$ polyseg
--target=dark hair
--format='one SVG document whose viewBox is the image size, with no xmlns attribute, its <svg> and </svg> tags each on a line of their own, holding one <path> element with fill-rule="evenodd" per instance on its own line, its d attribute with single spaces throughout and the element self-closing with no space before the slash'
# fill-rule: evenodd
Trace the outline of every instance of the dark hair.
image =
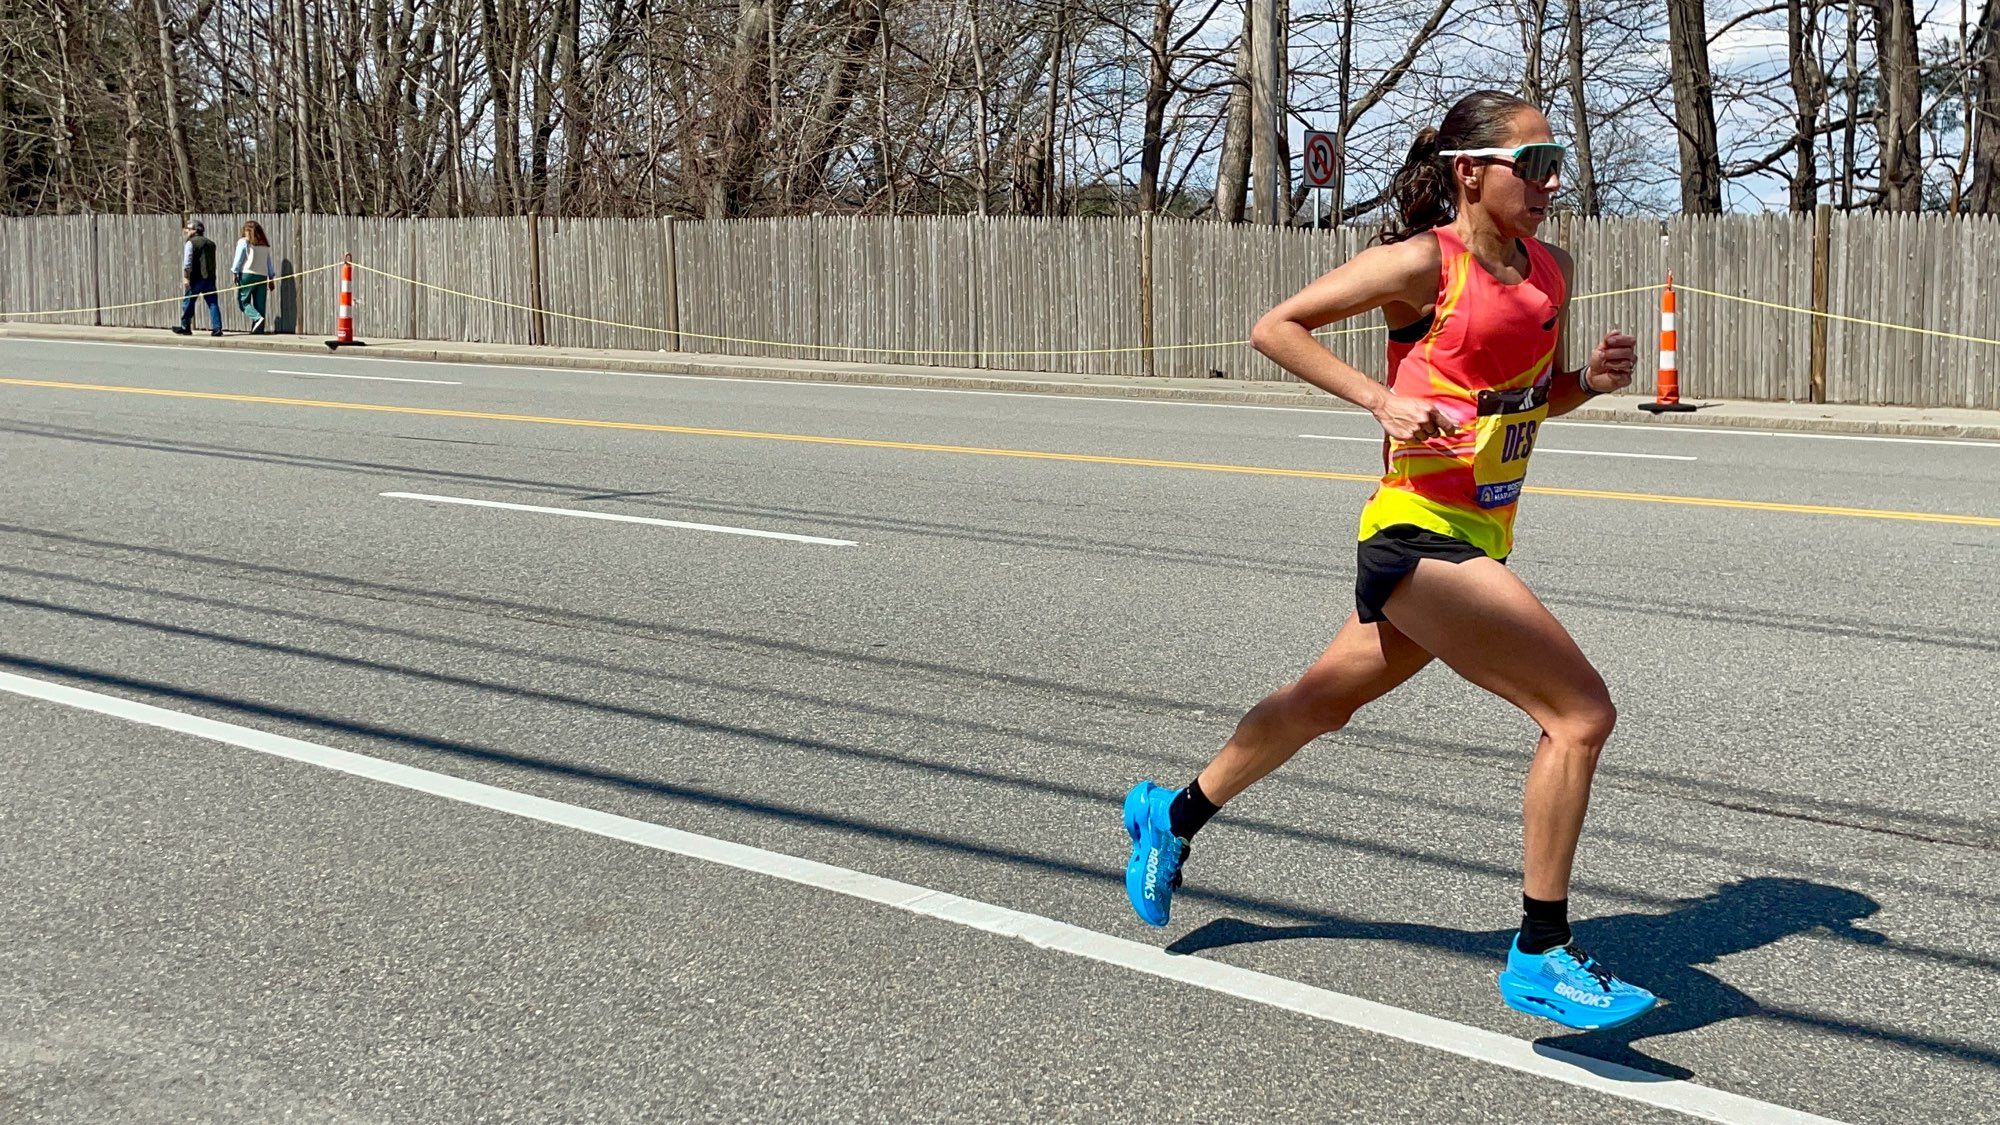
<svg viewBox="0 0 2000 1125">
<path fill-rule="evenodd" d="M 1499 146 L 1506 139 L 1512 120 L 1522 110 L 1536 107 L 1516 95 L 1483 89 L 1463 96 L 1449 109 L 1439 127 L 1420 129 L 1404 163 L 1391 180 L 1390 192 L 1397 216 L 1385 225 L 1379 239 L 1383 243 L 1399 242 L 1455 219 L 1458 197 L 1450 160 L 1439 155 L 1441 151 Z"/>
<path fill-rule="evenodd" d="M 268 238 L 264 230 L 259 223 L 254 220 L 245 221 L 242 231 L 242 236 L 248 241 L 250 245 L 262 247 L 269 246 Z"/>
</svg>

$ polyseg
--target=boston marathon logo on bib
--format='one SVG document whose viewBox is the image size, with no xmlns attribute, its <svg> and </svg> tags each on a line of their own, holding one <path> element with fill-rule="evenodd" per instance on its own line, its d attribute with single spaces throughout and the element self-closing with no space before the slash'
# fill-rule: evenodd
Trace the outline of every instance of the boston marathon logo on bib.
<svg viewBox="0 0 2000 1125">
<path fill-rule="evenodd" d="M 1514 504 L 1520 496 L 1536 437 L 1548 414 L 1548 387 L 1546 383 L 1510 392 L 1482 391 L 1478 394 L 1474 467 L 1475 501 L 1483 508 L 1499 508 Z"/>
</svg>

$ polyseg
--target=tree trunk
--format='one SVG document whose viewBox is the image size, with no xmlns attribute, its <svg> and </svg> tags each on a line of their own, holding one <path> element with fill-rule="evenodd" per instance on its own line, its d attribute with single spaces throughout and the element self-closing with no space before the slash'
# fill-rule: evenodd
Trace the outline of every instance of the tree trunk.
<svg viewBox="0 0 2000 1125">
<path fill-rule="evenodd" d="M 530 136 L 529 167 L 529 189 L 532 211 L 536 213 L 552 213 L 549 188 L 551 143 L 557 126 L 558 62 L 561 56 L 571 4 L 565 2 L 554 5 L 554 24 L 547 27 L 536 72 L 530 117 L 533 128 Z M 563 84 L 574 80 L 574 74 L 568 74 Z"/>
<path fill-rule="evenodd" d="M 157 44 L 162 97 L 169 150 L 175 171 L 178 194 L 177 206 L 184 212 L 193 213 L 199 206 L 189 142 L 180 110 L 181 94 L 180 73 L 166 0 L 150 0 L 157 33 Z"/>
<path fill-rule="evenodd" d="M 1975 117 L 1971 190 L 1966 201 L 1967 211 L 1987 214 L 2000 213 L 2000 0 L 1986 0 L 1974 39 L 1975 66 L 1972 95 Z"/>
<path fill-rule="evenodd" d="M 504 213 L 519 211 L 521 200 L 519 142 L 519 92 L 515 81 L 516 27 L 521 15 L 514 5 L 481 0 L 482 40 L 487 60 L 487 77 L 494 105 L 495 186 L 498 197 L 498 209 Z"/>
<path fill-rule="evenodd" d="M 1215 206 L 1218 221 L 1237 223 L 1243 222 L 1251 154 L 1250 135 L 1252 125 L 1251 86 L 1255 79 L 1253 47 L 1247 20 L 1239 41 L 1234 75 L 1228 96 L 1224 137 L 1217 174 Z"/>
<path fill-rule="evenodd" d="M 1042 159 L 1043 166 L 1041 213 L 1052 216 L 1058 214 L 1061 186 L 1061 171 L 1057 154 L 1059 150 L 1058 112 L 1060 104 L 1061 82 L 1064 75 L 1064 52 L 1068 44 L 1069 18 L 1068 0 L 1060 0 L 1057 10 L 1051 59 L 1050 78 L 1044 123 Z"/>
<path fill-rule="evenodd" d="M 1919 159 L 1921 104 L 1921 89 L 1915 14 L 1912 0 L 1873 0 L 1877 26 L 1878 68 L 1881 92 L 1877 130 L 1881 153 L 1884 210 L 1912 213 L 1922 208 L 1922 177 Z"/>
<path fill-rule="evenodd" d="M 1856 182 L 1857 132 L 1859 117 L 1859 77 L 1857 70 L 1859 31 L 1859 13 L 1858 0 L 1848 0 L 1846 15 L 1846 49 L 1844 58 L 1846 123 L 1843 128 L 1841 206 L 1844 211 L 1853 209 Z"/>
<path fill-rule="evenodd" d="M 1679 148 L 1682 211 L 1691 214 L 1719 214 L 1722 210 L 1722 178 L 1713 105 L 1713 95 L 1703 0 L 1667 0 L 1672 77 Z"/>
<path fill-rule="evenodd" d="M 810 203 L 822 193 L 833 157 L 843 146 L 841 142 L 856 99 L 859 76 L 873 54 L 884 26 L 883 0 L 850 0 L 846 13 L 850 25 L 841 51 L 828 67 L 810 119 L 806 127 L 796 160 L 801 172 L 787 196 Z"/>
<path fill-rule="evenodd" d="M 54 180 L 57 214 L 68 214 L 75 210 L 76 179 L 73 155 L 81 130 L 72 93 L 72 63 L 75 23 L 69 0 L 57 0 L 53 5 L 53 25 L 56 59 L 51 137 L 53 148 L 52 176 Z"/>
<path fill-rule="evenodd" d="M 128 61 L 124 76 L 123 104 L 125 119 L 123 132 L 124 156 L 122 173 L 124 210 L 129 215 L 138 213 L 141 172 L 143 166 L 141 140 L 145 121 L 140 102 L 140 77 L 138 64 Z"/>
<path fill-rule="evenodd" d="M 1153 213 L 1159 208 L 1158 183 L 1165 143 L 1164 128 L 1167 107 L 1172 94 L 1171 82 L 1170 33 L 1176 6 L 1175 0 L 1155 0 L 1154 23 L 1149 45 L 1150 55 L 1143 115 L 1144 119 L 1138 191 L 1138 208 L 1141 213 Z"/>
<path fill-rule="evenodd" d="M 1522 7 L 1520 31 L 1524 58 L 1522 88 L 1522 97 L 1540 109 L 1546 110 L 1548 105 L 1547 92 L 1544 87 L 1544 42 L 1547 19 L 1547 0 L 1526 0 Z"/>
<path fill-rule="evenodd" d="M 879 55 L 877 71 L 876 107 L 877 111 L 876 162 L 882 186 L 886 189 L 888 212 L 893 217 L 900 210 L 892 132 L 889 123 L 888 98 L 888 79 L 893 44 L 889 29 L 884 25 L 879 41 Z"/>
<path fill-rule="evenodd" d="M 774 0 L 741 0 L 733 45 L 715 87 L 714 95 L 719 103 L 712 140 L 715 156 L 705 211 L 709 219 L 737 218 L 747 212 L 757 157 L 757 142 L 766 102 L 766 23 L 776 17 Z"/>
<path fill-rule="evenodd" d="M 559 210 L 567 214 L 581 214 L 573 200 L 581 191 L 591 135 L 591 118 L 586 108 L 586 94 L 594 95 L 595 90 L 586 90 L 586 79 L 581 67 L 581 0 L 567 0 L 560 38 L 560 64 L 562 76 L 562 128 L 564 148 L 563 174 L 560 178 L 557 196 Z"/>
<path fill-rule="evenodd" d="M 1566 72 L 1572 111 L 1572 121 L 1577 169 L 1577 192 L 1579 213 L 1585 217 L 1596 217 L 1600 211 L 1591 146 L 1591 131 L 1585 75 L 1583 0 L 1567 0 Z"/>
<path fill-rule="evenodd" d="M 1252 55 L 1255 66 L 1251 94 L 1252 223 L 1274 225 L 1284 222 L 1280 152 L 1280 134 L 1284 128 L 1282 109 L 1282 46 L 1276 0 L 1250 0 Z"/>
<path fill-rule="evenodd" d="M 466 95 L 461 57 L 460 0 L 448 0 L 447 26 L 446 95 L 449 126 L 447 137 L 449 153 L 450 216 L 455 217 L 466 215 L 467 195 L 464 174 L 464 126 L 463 107 Z"/>
<path fill-rule="evenodd" d="M 1347 165 L 1346 148 L 1350 129 L 1353 75 L 1353 39 L 1355 23 L 1355 0 L 1342 0 L 1340 40 L 1336 77 L 1337 89 L 1337 150 L 1331 208 L 1333 225 L 1340 225 L 1346 194 Z"/>
<path fill-rule="evenodd" d="M 987 82 L 985 66 L 985 46 L 980 23 L 980 0 L 970 0 L 969 15 L 976 94 L 976 187 L 978 195 L 976 213 L 982 217 L 987 216 L 991 191 L 991 155 L 992 151 Z"/>
<path fill-rule="evenodd" d="M 293 181 L 299 207 L 308 214 L 317 210 L 321 203 L 319 171 L 320 163 L 312 145 L 314 137 L 311 82 L 314 69 L 312 46 L 315 40 L 306 27 L 305 0 L 287 0 L 286 18 L 290 44 L 291 64 L 285 68 L 292 98 L 292 131 Z"/>
<path fill-rule="evenodd" d="M 1817 50 L 1818 0 L 1787 0 L 1788 38 L 1791 83 L 1795 102 L 1796 159 L 1790 190 L 1790 209 L 1796 213 L 1809 213 L 1817 206 L 1819 183 L 1815 144 L 1819 113 L 1824 99 L 1824 78 L 1819 65 Z"/>
</svg>

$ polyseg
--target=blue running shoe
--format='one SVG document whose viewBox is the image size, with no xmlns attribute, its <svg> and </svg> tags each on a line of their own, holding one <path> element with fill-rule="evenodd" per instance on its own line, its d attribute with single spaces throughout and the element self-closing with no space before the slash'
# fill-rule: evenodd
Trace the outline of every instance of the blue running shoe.
<svg viewBox="0 0 2000 1125">
<path fill-rule="evenodd" d="M 1181 883 L 1182 866 L 1190 849 L 1188 842 L 1173 835 L 1167 811 L 1175 793 L 1147 781 L 1142 781 L 1129 792 L 1124 803 L 1125 827 L 1134 844 L 1126 875 L 1128 898 L 1141 920 L 1157 928 L 1168 924 L 1172 895 Z"/>
<path fill-rule="evenodd" d="M 1510 946 L 1507 968 L 1497 976 L 1502 999 L 1514 1010 L 1549 1019 L 1576 1030 L 1596 1030 L 1621 1026 L 1651 1010 L 1658 1002 L 1653 993 L 1619 979 L 1573 942 L 1536 955 L 1527 954 L 1519 948 L 1518 938 Z"/>
</svg>

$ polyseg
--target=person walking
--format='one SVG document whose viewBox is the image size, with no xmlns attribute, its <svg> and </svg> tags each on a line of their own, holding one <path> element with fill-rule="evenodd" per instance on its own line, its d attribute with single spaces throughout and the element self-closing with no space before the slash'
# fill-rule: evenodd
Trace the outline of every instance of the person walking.
<svg viewBox="0 0 2000 1125">
<path fill-rule="evenodd" d="M 251 334 L 264 334 L 266 330 L 266 310 L 269 291 L 275 286 L 271 249 L 266 233 L 258 222 L 251 220 L 244 223 L 232 257 L 230 272 L 239 309 L 249 321 Z"/>
<path fill-rule="evenodd" d="M 184 294 L 179 325 L 173 331 L 179 335 L 192 335 L 191 325 L 197 301 L 205 298 L 211 323 L 211 336 L 223 336 L 220 308 L 216 288 L 216 245 L 205 237 L 205 225 L 200 219 L 190 219 L 183 228 L 185 241 L 183 259 Z"/>
<path fill-rule="evenodd" d="M 1180 791 L 1141 781 L 1124 800 L 1124 822 L 1133 845 L 1126 871 L 1128 898 L 1143 922 L 1165 926 L 1193 837 L 1223 806 L 1319 736 L 1342 728 L 1361 707 L 1404 683 L 1434 659 L 1526 712 L 1542 730 L 1524 789 L 1523 921 L 1496 982 L 1507 1006 L 1578 1029 L 1618 1026 L 1654 1007 L 1654 994 L 1619 979 L 1571 940 L 1567 894 L 1596 764 L 1616 719 L 1604 680 L 1561 624 L 1508 567 L 1517 503 L 1542 422 L 1631 383 L 1636 341 L 1622 332 L 1607 333 L 1581 368 L 1563 371 L 1556 363 L 1574 264 L 1566 253 L 1533 237 L 1559 188 L 1564 154 L 1541 111 L 1514 95 L 1480 90 L 1454 103 L 1439 127 L 1422 129 L 1391 185 L 1399 216 L 1377 244 L 1265 314 L 1251 334 L 1254 347 L 1303 380 L 1373 413 L 1388 443 L 1384 475 L 1360 519 L 1355 608 L 1324 653 L 1303 675 L 1251 708 L 1221 751 Z M 1312 336 L 1319 328 L 1380 309 L 1390 329 L 1388 382 L 1379 382 L 1341 361 Z"/>
</svg>

